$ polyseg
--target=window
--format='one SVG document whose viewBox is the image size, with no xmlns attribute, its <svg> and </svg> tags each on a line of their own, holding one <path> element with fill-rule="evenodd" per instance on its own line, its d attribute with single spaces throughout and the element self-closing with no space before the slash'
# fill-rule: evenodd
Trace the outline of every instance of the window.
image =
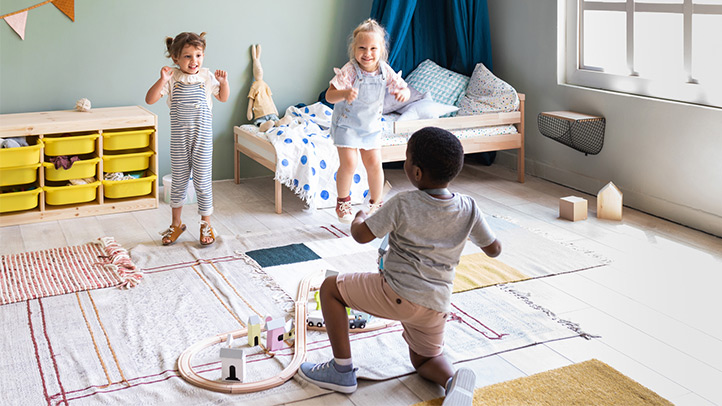
<svg viewBox="0 0 722 406">
<path fill-rule="evenodd" d="M 566 19 L 563 82 L 570 84 L 713 106 L 722 107 L 722 0 L 560 0 L 561 12 Z"/>
</svg>

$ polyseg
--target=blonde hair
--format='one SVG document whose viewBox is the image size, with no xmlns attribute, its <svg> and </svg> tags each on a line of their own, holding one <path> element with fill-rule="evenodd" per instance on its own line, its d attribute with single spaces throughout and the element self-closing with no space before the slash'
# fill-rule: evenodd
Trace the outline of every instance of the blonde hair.
<svg viewBox="0 0 722 406">
<path fill-rule="evenodd" d="M 375 33 L 379 35 L 382 41 L 380 60 L 387 62 L 388 58 L 388 47 L 387 32 L 376 20 L 369 18 L 364 21 L 355 28 L 349 39 L 348 53 L 351 61 L 354 61 L 355 57 L 355 50 L 356 40 L 359 33 L 366 32 Z"/>
<path fill-rule="evenodd" d="M 179 58 L 181 53 L 185 46 L 190 45 L 201 49 L 205 51 L 206 45 L 205 32 L 198 34 L 190 32 L 182 32 L 174 38 L 170 37 L 166 38 L 167 55 L 166 56 L 174 60 Z"/>
</svg>

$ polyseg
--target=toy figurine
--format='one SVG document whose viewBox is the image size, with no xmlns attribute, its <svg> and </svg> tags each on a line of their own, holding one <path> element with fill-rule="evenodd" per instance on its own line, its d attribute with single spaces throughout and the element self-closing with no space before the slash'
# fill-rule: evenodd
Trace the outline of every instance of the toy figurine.
<svg viewBox="0 0 722 406">
<path fill-rule="evenodd" d="M 248 120 L 253 120 L 253 124 L 259 126 L 260 132 L 265 132 L 274 126 L 289 125 L 293 118 L 287 116 L 279 120 L 278 111 L 272 99 L 272 93 L 269 86 L 263 80 L 263 71 L 260 60 L 261 49 L 260 45 L 252 45 L 251 49 L 253 65 L 253 71 L 254 81 L 251 86 L 248 96 L 249 101 L 247 113 Z"/>
</svg>

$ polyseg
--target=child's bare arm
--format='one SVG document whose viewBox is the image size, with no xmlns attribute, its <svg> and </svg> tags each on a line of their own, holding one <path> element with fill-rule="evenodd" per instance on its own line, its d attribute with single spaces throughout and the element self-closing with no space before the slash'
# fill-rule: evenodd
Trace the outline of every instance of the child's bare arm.
<svg viewBox="0 0 722 406">
<path fill-rule="evenodd" d="M 160 76 L 157 82 L 154 83 L 148 91 L 145 100 L 147 104 L 153 104 L 159 100 L 162 96 L 161 91 L 170 78 L 172 73 L 172 67 L 165 66 L 161 69 Z"/>
<path fill-rule="evenodd" d="M 363 210 L 359 210 L 356 215 L 351 225 L 351 234 L 355 241 L 359 243 L 367 243 L 374 240 L 376 237 L 365 223 L 365 220 L 367 216 Z"/>
<path fill-rule="evenodd" d="M 229 84 L 227 78 L 227 72 L 223 70 L 215 70 L 215 76 L 218 81 L 220 85 L 219 89 L 219 93 L 216 97 L 219 101 L 224 102 L 228 100 L 230 92 Z"/>
<path fill-rule="evenodd" d="M 502 249 L 501 242 L 497 239 L 495 239 L 492 243 L 486 246 L 481 248 L 486 255 L 493 258 L 493 257 L 497 257 L 501 253 Z"/>
<path fill-rule="evenodd" d="M 334 85 L 330 85 L 326 93 L 326 99 L 329 103 L 334 104 L 339 102 L 345 100 L 350 103 L 354 101 L 358 94 L 358 89 L 352 88 L 341 90 L 337 89 Z"/>
</svg>

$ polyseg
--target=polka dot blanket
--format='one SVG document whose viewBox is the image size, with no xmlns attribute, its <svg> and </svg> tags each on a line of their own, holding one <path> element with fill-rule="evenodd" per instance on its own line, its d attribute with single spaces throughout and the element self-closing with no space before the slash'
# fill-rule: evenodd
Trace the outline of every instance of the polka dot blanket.
<svg viewBox="0 0 722 406">
<path fill-rule="evenodd" d="M 337 195 L 336 188 L 336 175 L 339 163 L 337 150 L 330 135 L 332 110 L 321 102 L 299 108 L 291 106 L 287 109 L 285 115 L 294 118 L 293 122 L 286 126 L 274 127 L 266 132 L 267 139 L 274 145 L 276 153 L 276 168 L 275 179 L 292 189 L 310 208 L 320 208 L 335 207 Z M 366 172 L 359 158 L 359 164 L 353 177 L 351 195 L 353 203 L 362 203 L 368 193 L 368 186 Z"/>
</svg>

